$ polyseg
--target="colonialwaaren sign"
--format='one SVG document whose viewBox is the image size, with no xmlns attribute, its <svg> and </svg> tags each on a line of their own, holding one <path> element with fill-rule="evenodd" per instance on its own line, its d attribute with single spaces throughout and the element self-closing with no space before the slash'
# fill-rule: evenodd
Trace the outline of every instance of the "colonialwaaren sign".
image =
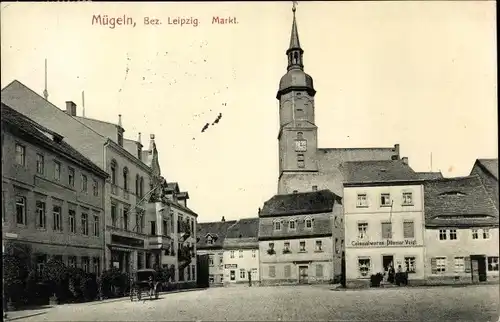
<svg viewBox="0 0 500 322">
<path fill-rule="evenodd" d="M 393 240 L 387 239 L 389 240 L 375 241 L 352 241 L 351 244 L 352 247 L 412 247 L 417 246 L 417 242 L 415 239 L 399 240 Z"/>
</svg>

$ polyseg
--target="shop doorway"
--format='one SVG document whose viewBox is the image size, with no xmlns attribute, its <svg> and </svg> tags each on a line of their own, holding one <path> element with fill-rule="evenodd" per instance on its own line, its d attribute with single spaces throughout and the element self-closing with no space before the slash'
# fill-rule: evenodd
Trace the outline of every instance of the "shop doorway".
<svg viewBox="0 0 500 322">
<path fill-rule="evenodd" d="M 230 270 L 230 279 L 231 281 L 235 281 L 235 270 Z"/>
<path fill-rule="evenodd" d="M 475 282 L 480 281 L 478 282 L 482 282 L 487 281 L 486 264 L 486 256 L 484 255 L 472 255 L 470 256 L 472 268 L 472 280 Z"/>
<path fill-rule="evenodd" d="M 382 260 L 382 261 L 384 272 L 387 272 L 389 268 L 392 264 L 393 267 L 394 256 L 392 255 L 383 255 Z"/>
<path fill-rule="evenodd" d="M 299 283 L 302 284 L 307 284 L 308 282 L 308 266 L 299 266 Z"/>
</svg>

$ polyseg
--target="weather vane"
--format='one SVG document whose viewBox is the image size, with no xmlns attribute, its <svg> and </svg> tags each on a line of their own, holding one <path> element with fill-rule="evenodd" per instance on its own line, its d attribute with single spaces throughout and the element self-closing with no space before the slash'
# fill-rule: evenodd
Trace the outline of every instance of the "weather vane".
<svg viewBox="0 0 500 322">
<path fill-rule="evenodd" d="M 296 6 L 298 3 L 298 1 L 293 1 L 292 11 L 295 12 L 296 10 Z"/>
</svg>

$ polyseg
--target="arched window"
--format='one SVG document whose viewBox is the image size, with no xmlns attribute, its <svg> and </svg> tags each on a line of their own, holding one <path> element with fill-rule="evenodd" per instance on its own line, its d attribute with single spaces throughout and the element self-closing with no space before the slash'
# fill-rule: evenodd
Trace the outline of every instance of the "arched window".
<svg viewBox="0 0 500 322">
<path fill-rule="evenodd" d="M 298 132 L 297 134 L 297 138 L 298 140 L 302 140 L 303 138 L 303 132 Z"/>
<path fill-rule="evenodd" d="M 128 179 L 128 169 L 129 168 L 125 167 L 123 169 L 123 188 L 126 192 L 127 191 L 129 190 Z"/>
<path fill-rule="evenodd" d="M 144 195 L 144 181 L 143 177 L 140 177 L 139 190 L 139 196 L 141 199 Z"/>
<path fill-rule="evenodd" d="M 111 178 L 111 183 L 114 185 L 116 185 L 117 181 L 117 170 L 118 166 L 116 160 L 114 159 L 112 159 L 110 164 Z"/>
<path fill-rule="evenodd" d="M 296 52 L 295 51 L 293 55 L 294 57 L 294 64 L 298 64 L 299 63 L 298 58 L 298 53 Z"/>
<path fill-rule="evenodd" d="M 136 174 L 135 185 L 135 193 L 137 197 L 139 194 L 139 176 L 140 175 Z"/>
</svg>

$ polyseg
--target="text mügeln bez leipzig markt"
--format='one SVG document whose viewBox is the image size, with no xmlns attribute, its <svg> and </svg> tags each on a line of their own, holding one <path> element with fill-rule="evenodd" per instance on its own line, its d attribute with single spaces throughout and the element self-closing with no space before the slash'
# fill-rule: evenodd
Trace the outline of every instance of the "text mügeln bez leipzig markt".
<svg viewBox="0 0 500 322">
<path fill-rule="evenodd" d="M 125 26 L 136 27 L 137 23 L 135 18 L 125 15 L 118 16 L 100 15 L 92 15 L 92 25 L 106 26 L 113 30 L 117 27 Z M 181 26 L 190 26 L 197 27 L 201 21 L 197 18 L 193 17 L 167 17 L 166 21 L 166 25 Z M 222 25 L 229 24 L 238 24 L 236 17 L 231 17 L 213 16 L 211 19 L 211 24 L 218 24 Z M 152 16 L 144 16 L 141 20 L 144 26 L 158 26 L 164 24 L 163 20 Z"/>
</svg>

